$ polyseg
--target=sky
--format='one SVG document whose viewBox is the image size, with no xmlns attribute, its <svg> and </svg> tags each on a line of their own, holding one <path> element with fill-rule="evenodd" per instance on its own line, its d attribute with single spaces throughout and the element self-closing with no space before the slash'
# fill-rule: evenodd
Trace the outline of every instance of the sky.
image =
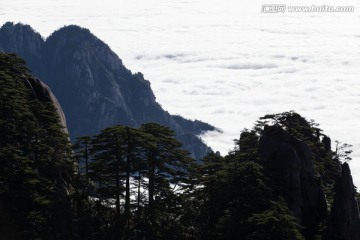
<svg viewBox="0 0 360 240">
<path fill-rule="evenodd" d="M 277 0 L 258 1 L 240 0 L 116 0 L 88 1 L 72 0 L 0 0 L 0 26 L 8 21 L 21 22 L 30 25 L 44 37 L 48 36 L 54 31 L 66 25 L 75 24 L 87 28 L 99 38 L 108 44 L 113 51 L 119 55 L 126 67 L 135 72 L 142 72 L 150 82 L 159 103 L 172 114 L 179 114 L 187 118 L 205 121 L 221 129 L 222 133 L 214 132 L 203 135 L 204 141 L 214 149 L 220 151 L 224 155 L 234 147 L 233 140 L 238 138 L 242 129 L 251 128 L 257 119 L 266 114 L 294 110 L 309 120 L 314 119 L 331 139 L 353 145 L 353 159 L 350 163 L 355 183 L 360 187 L 360 92 L 360 3 L 352 0 L 337 1 L 333 0 L 297 0 L 287 1 L 284 12 L 269 12 L 269 4 L 273 7 L 285 3 Z M 307 7 L 312 6 L 354 6 L 354 12 L 290 12 L 288 8 L 294 6 Z"/>
</svg>

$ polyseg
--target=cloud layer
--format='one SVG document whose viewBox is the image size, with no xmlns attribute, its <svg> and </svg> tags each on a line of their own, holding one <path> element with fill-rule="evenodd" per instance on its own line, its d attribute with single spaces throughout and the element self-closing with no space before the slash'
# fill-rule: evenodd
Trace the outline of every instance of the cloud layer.
<svg viewBox="0 0 360 240">
<path fill-rule="evenodd" d="M 354 145 L 352 166 L 355 182 L 360 186 L 360 139 L 357 135 L 360 131 L 360 29 L 357 24 L 360 17 L 360 7 L 353 1 L 342 2 L 342 5 L 355 5 L 355 13 L 292 13 L 270 14 L 261 13 L 261 2 L 230 0 L 223 3 L 214 0 L 180 1 L 169 0 L 147 1 L 143 0 L 125 1 L 80 1 L 66 0 L 60 1 L 19 0 L 3 2 L 0 11 L 0 24 L 10 21 L 28 23 L 45 36 L 64 25 L 77 24 L 90 29 L 93 33 L 106 42 L 123 60 L 126 66 L 135 72 L 140 71 L 150 80 L 158 100 L 164 108 L 173 113 L 208 122 L 222 129 L 223 133 L 210 133 L 203 136 L 207 143 L 224 154 L 234 146 L 232 140 L 239 137 L 240 131 L 244 128 L 250 128 L 257 119 L 266 114 L 294 110 L 311 120 L 315 119 L 332 138 Z M 298 5 L 315 4 L 310 1 L 291 1 Z"/>
</svg>

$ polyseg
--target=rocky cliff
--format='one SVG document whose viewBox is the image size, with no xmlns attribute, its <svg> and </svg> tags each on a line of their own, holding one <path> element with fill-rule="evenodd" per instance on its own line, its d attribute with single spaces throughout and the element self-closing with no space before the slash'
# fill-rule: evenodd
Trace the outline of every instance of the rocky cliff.
<svg viewBox="0 0 360 240">
<path fill-rule="evenodd" d="M 124 66 L 120 58 L 103 42 L 85 29 L 75 26 L 67 26 L 56 31 L 45 40 L 29 26 L 20 24 L 5 23 L 0 30 L 0 50 L 7 52 L 15 52 L 26 60 L 35 75 L 41 78 L 54 92 L 62 106 L 66 116 L 71 139 L 84 135 L 91 135 L 99 132 L 103 128 L 118 124 L 122 124 L 135 127 L 147 122 L 155 122 L 168 126 L 175 131 L 184 144 L 196 159 L 202 158 L 210 149 L 196 136 L 202 132 L 216 130 L 213 126 L 200 121 L 191 121 L 178 116 L 173 116 L 163 109 L 157 101 L 151 88 L 150 83 L 141 73 L 133 73 Z"/>
<path fill-rule="evenodd" d="M 327 205 L 324 193 L 321 187 L 320 181 L 314 169 L 314 164 L 313 153 L 306 143 L 293 137 L 280 127 L 274 126 L 270 126 L 265 128 L 259 142 L 259 151 L 269 164 L 272 171 L 272 177 L 275 182 L 275 193 L 283 197 L 287 203 L 289 208 L 300 221 L 301 225 L 305 227 L 304 234 L 308 239 L 312 239 L 319 229 L 319 225 L 327 217 Z"/>
<path fill-rule="evenodd" d="M 327 234 L 325 239 L 340 240 L 360 240 L 360 220 L 358 202 L 356 196 L 356 191 L 353 182 L 350 169 L 348 164 L 344 163 L 342 166 L 342 174 L 338 179 L 335 186 L 335 197 L 332 209 L 328 223 Z"/>
<path fill-rule="evenodd" d="M 30 77 L 32 78 L 23 78 L 24 85 L 31 91 L 31 96 L 33 99 L 37 99 L 41 102 L 47 102 L 51 103 L 54 107 L 56 111 L 59 118 L 59 120 L 61 124 L 64 128 L 64 132 L 68 134 L 68 131 L 66 123 L 66 118 L 60 104 L 55 96 L 52 92 L 50 88 L 39 79 L 34 77 Z"/>
</svg>

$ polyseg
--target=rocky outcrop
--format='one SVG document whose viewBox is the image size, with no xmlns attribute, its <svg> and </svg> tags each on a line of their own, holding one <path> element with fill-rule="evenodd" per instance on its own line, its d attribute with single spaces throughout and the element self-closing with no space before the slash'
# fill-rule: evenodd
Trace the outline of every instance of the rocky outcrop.
<svg viewBox="0 0 360 240">
<path fill-rule="evenodd" d="M 325 152 L 330 152 L 331 150 L 331 139 L 327 136 L 324 135 L 322 141 L 324 148 Z"/>
<path fill-rule="evenodd" d="M 213 126 L 200 121 L 191 121 L 178 116 L 173 116 L 163 109 L 156 99 L 149 82 L 141 73 L 134 74 L 124 66 L 120 58 L 103 42 L 87 30 L 77 26 L 67 26 L 56 31 L 45 40 L 29 26 L 20 24 L 6 23 L 0 30 L 0 50 L 7 52 L 15 52 L 26 60 L 35 75 L 44 81 L 52 90 L 59 100 L 67 118 L 67 124 L 72 141 L 79 136 L 96 134 L 103 128 L 119 124 L 135 127 L 139 126 L 143 123 L 154 122 L 167 126 L 176 131 L 177 135 L 194 135 L 190 137 L 181 137 L 184 144 L 196 157 L 201 158 L 208 153 L 208 147 L 201 141 L 193 141 L 202 132 L 216 130 Z"/>
<path fill-rule="evenodd" d="M 212 150 L 202 142 L 202 140 L 197 137 L 193 134 L 185 134 L 178 135 L 178 140 L 181 142 L 187 144 L 182 146 L 191 153 L 191 157 L 195 159 L 202 159 L 204 155 L 204 153 L 209 152 L 213 151 Z"/>
<path fill-rule="evenodd" d="M 265 128 L 259 142 L 259 150 L 266 161 L 269 161 L 273 179 L 276 183 L 275 190 L 275 194 L 277 194 L 285 199 L 289 208 L 300 221 L 304 228 L 304 234 L 308 239 L 312 239 L 318 230 L 320 222 L 325 219 L 327 212 L 326 200 L 319 181 L 316 176 L 314 168 L 312 153 L 309 147 L 306 143 L 291 136 L 280 127 L 274 126 Z"/>
<path fill-rule="evenodd" d="M 12 52 L 26 59 L 28 65 L 31 70 L 38 72 L 42 68 L 41 64 L 42 60 L 42 50 L 44 47 L 45 43 L 43 39 L 40 34 L 36 32 L 28 25 L 23 25 L 19 24 L 15 25 L 9 22 L 4 24 L 1 28 L 0 33 L 0 50 L 8 52 Z"/>
<path fill-rule="evenodd" d="M 47 102 L 51 103 L 54 107 L 57 113 L 60 122 L 63 127 L 65 132 L 68 133 L 65 115 L 62 109 L 60 104 L 55 96 L 52 92 L 50 88 L 40 80 L 37 78 L 24 78 L 23 80 L 24 84 L 27 88 L 31 90 L 31 95 L 33 99 L 37 99 L 41 102 Z"/>
<path fill-rule="evenodd" d="M 342 173 L 336 183 L 335 188 L 335 197 L 330 216 L 328 223 L 327 233 L 325 239 L 340 240 L 360 240 L 360 222 L 358 202 L 356 198 L 356 191 L 354 187 L 349 165 L 345 162 L 342 166 Z"/>
</svg>

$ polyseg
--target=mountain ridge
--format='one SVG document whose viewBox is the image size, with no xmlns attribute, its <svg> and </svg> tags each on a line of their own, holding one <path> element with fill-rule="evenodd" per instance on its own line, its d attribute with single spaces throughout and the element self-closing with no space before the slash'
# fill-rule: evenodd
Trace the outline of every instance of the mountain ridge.
<svg viewBox="0 0 360 240">
<path fill-rule="evenodd" d="M 201 159 L 210 149 L 197 136 L 204 132 L 217 130 L 214 126 L 197 120 L 192 121 L 179 116 L 173 116 L 160 106 L 151 88 L 151 83 L 145 79 L 142 73 L 133 73 L 125 67 L 121 59 L 111 50 L 109 46 L 94 35 L 87 29 L 75 25 L 65 26 L 55 31 L 45 39 L 28 25 L 9 23 L 3 25 L 0 30 L 0 51 L 16 53 L 25 59 L 33 73 L 41 79 L 50 87 L 59 100 L 64 110 L 67 119 L 70 135 L 73 140 L 78 136 L 95 134 L 105 127 L 117 124 L 122 124 L 135 127 L 147 122 L 156 122 L 167 126 L 176 131 L 178 136 L 191 135 L 200 141 L 183 142 L 192 153 L 194 158 Z M 182 136 L 182 141 L 190 138 Z"/>
</svg>

